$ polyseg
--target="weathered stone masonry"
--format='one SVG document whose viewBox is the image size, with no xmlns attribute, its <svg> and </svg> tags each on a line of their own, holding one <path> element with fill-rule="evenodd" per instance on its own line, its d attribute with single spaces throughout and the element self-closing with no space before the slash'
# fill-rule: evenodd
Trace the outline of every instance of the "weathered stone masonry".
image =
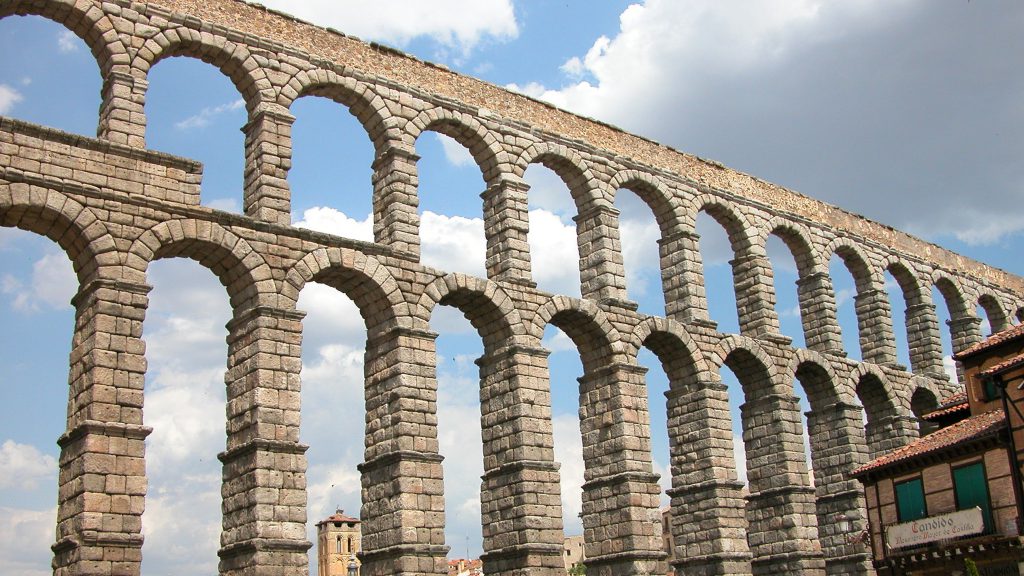
<svg viewBox="0 0 1024 576">
<path fill-rule="evenodd" d="M 953 317 L 949 327 L 958 350 L 981 338 L 974 305 L 981 304 L 997 329 L 1024 315 L 1024 280 L 792 192 L 402 54 L 233 0 L 165 0 L 158 5 L 118 0 L 0 0 L 0 17 L 33 13 L 59 22 L 85 40 L 98 61 L 104 84 L 95 140 L 0 117 L 0 223 L 48 236 L 68 253 L 80 281 L 70 364 L 68 422 L 61 449 L 54 574 L 139 574 L 143 542 L 141 520 L 146 495 L 144 402 L 145 346 L 141 338 L 148 301 L 147 267 L 157 258 L 190 257 L 216 273 L 230 296 L 229 346 L 220 569 L 223 574 L 307 574 L 305 446 L 299 443 L 302 313 L 294 306 L 307 282 L 327 283 L 354 299 L 366 322 L 366 444 L 362 471 L 363 571 L 369 575 L 445 574 L 443 479 L 437 439 L 435 351 L 429 320 L 437 304 L 457 306 L 473 323 L 485 344 L 480 366 L 485 473 L 481 483 L 485 562 L 494 574 L 557 574 L 563 572 L 559 470 L 554 460 L 547 355 L 540 342 L 548 323 L 562 328 L 579 347 L 585 372 L 579 383 L 585 459 L 584 516 L 586 555 L 594 575 L 643 574 L 663 570 L 657 476 L 652 472 L 646 387 L 636 354 L 645 345 L 657 355 L 670 379 L 668 402 L 676 570 L 688 574 L 870 574 L 867 551 L 836 532 L 834 517 L 850 511 L 856 529 L 864 526 L 864 502 L 844 473 L 918 434 L 910 400 L 944 395 L 953 386 L 941 373 L 941 347 L 931 287 L 937 285 Z M 200 165 L 145 149 L 147 73 L 170 55 L 199 58 L 226 73 L 246 101 L 244 217 L 199 206 Z M 375 243 L 365 243 L 290 227 L 291 102 L 314 93 L 345 105 L 363 125 L 374 148 L 373 203 Z M 486 280 L 420 266 L 415 140 L 425 129 L 446 133 L 470 149 L 487 183 L 480 203 L 487 234 Z M 525 171 L 532 162 L 550 167 L 566 182 L 576 204 L 582 300 L 539 292 L 531 280 Z M 662 231 L 660 247 L 666 317 L 640 315 L 626 297 L 614 194 L 620 188 L 632 189 L 652 208 Z M 721 334 L 708 319 L 694 222 L 704 210 L 725 227 L 731 240 L 741 334 Z M 766 238 L 781 236 L 796 256 L 806 349 L 796 349 L 779 334 Z M 839 254 L 854 276 L 863 363 L 849 360 L 841 346 L 828 261 Z M 727 392 L 717 373 L 725 364 L 739 376 L 746 399 L 742 412 L 751 495 L 743 497 L 733 461 Z M 906 295 L 912 371 L 896 364 L 891 315 L 883 280 L 889 270 Z M 808 482 L 794 378 L 807 389 L 815 487 Z"/>
</svg>

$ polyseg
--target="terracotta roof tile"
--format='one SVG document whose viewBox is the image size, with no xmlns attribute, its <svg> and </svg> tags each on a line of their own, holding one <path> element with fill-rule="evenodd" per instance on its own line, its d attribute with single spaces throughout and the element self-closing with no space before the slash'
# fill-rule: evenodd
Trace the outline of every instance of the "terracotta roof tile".
<svg viewBox="0 0 1024 576">
<path fill-rule="evenodd" d="M 1008 359 L 983 371 L 980 375 L 984 377 L 991 376 L 997 374 L 1024 364 L 1024 353 Z"/>
<path fill-rule="evenodd" d="M 982 341 L 975 344 L 953 355 L 954 359 L 959 360 L 971 356 L 980 352 L 999 345 L 1024 335 L 1024 323 L 1022 323 L 999 332 Z"/>
<path fill-rule="evenodd" d="M 945 398 L 936 409 L 924 415 L 923 418 L 927 420 L 940 417 L 960 411 L 969 409 L 969 404 L 966 390 L 963 389 Z"/>
<path fill-rule="evenodd" d="M 1001 409 L 971 417 L 936 431 L 913 442 L 878 458 L 854 471 L 850 474 L 855 477 L 921 456 L 970 441 L 992 435 L 1005 426 L 1006 419 Z"/>
<path fill-rule="evenodd" d="M 336 513 L 321 521 L 317 523 L 317 527 L 323 524 L 338 522 L 360 523 L 359 519 L 348 516 L 344 514 L 342 510 L 338 509 Z"/>
</svg>

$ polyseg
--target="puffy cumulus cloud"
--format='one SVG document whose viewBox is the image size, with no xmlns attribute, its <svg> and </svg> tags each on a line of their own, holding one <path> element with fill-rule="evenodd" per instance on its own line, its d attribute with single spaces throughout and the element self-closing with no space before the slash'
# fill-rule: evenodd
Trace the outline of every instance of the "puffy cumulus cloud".
<svg viewBox="0 0 1024 576">
<path fill-rule="evenodd" d="M 50 563 L 53 556 L 49 547 L 55 540 L 54 529 L 57 513 L 56 508 L 45 510 L 36 510 L 0 507 L 0 574 L 17 574 L 23 576 L 46 576 L 52 574 Z"/>
<path fill-rule="evenodd" d="M 440 215 L 430 211 L 426 211 L 421 215 L 420 228 L 422 263 L 450 272 L 460 272 L 479 277 L 485 277 L 486 244 L 482 219 Z"/>
<path fill-rule="evenodd" d="M 528 238 L 530 249 L 533 278 L 540 289 L 572 296 L 580 296 L 579 255 L 575 225 L 565 224 L 562 218 L 548 210 L 536 209 L 529 212 L 529 227 Z"/>
<path fill-rule="evenodd" d="M 455 167 L 461 167 L 474 165 L 475 161 L 467 148 L 449 136 L 439 133 L 433 133 L 441 145 L 446 160 Z"/>
<path fill-rule="evenodd" d="M 1024 47 L 1017 25 L 1024 7 L 971 3 L 937 3 L 920 0 L 831 2 L 823 0 L 742 0 L 734 2 L 649 0 L 629 6 L 621 15 L 618 34 L 597 39 L 586 55 L 569 59 L 563 67 L 567 82 L 562 87 L 525 83 L 512 88 L 582 114 L 602 119 L 689 152 L 704 156 L 881 221 L 932 238 L 954 235 L 968 243 L 992 243 L 1024 229 L 1020 158 L 1024 148 L 1024 83 L 1016 56 Z"/>
<path fill-rule="evenodd" d="M 0 469 L 4 470 L 4 474 L 0 478 L 0 489 L 33 490 L 37 489 L 42 481 L 55 483 L 57 468 L 57 460 L 52 456 L 39 451 L 35 446 L 18 443 L 9 439 L 0 444 Z"/>
<path fill-rule="evenodd" d="M 78 281 L 70 261 L 62 252 L 52 251 L 45 254 L 32 265 L 31 276 L 27 279 L 19 278 L 12 274 L 5 274 L 0 281 L 0 292 L 12 297 L 10 304 L 13 309 L 26 313 L 33 313 L 45 310 L 55 310 L 68 308 L 71 299 L 77 290 Z"/>
<path fill-rule="evenodd" d="M 299 220 L 294 222 L 294 226 L 345 237 L 371 242 L 373 241 L 373 228 L 372 215 L 368 215 L 364 220 L 357 220 L 348 216 L 343 212 L 333 208 L 325 207 L 314 207 L 305 210 Z"/>
<path fill-rule="evenodd" d="M 63 30 L 57 34 L 57 43 L 58 51 L 62 53 L 69 53 L 78 51 L 80 49 L 82 42 L 71 30 Z"/>
<path fill-rule="evenodd" d="M 500 41 L 515 38 L 518 34 L 518 28 L 511 0 L 438 0 L 431 2 L 422 2 L 415 0 L 354 0 L 339 3 L 333 0 L 309 0 L 299 3 L 282 0 L 266 0 L 262 3 L 271 8 L 281 10 L 319 25 L 336 28 L 347 34 L 403 46 L 418 37 L 427 37 L 465 56 L 486 37 Z"/>
<path fill-rule="evenodd" d="M 145 539 L 142 567 L 142 573 L 178 573 L 185 574 L 216 573 L 218 561 L 217 553 L 221 529 L 221 516 L 220 475 L 218 466 L 217 473 L 210 475 L 175 474 L 175 482 L 151 482 L 147 497 L 142 529 Z"/>
<path fill-rule="evenodd" d="M 5 84 L 0 84 L 0 114 L 6 114 L 12 111 L 15 105 L 23 99 L 23 95 L 19 91 Z"/>
<path fill-rule="evenodd" d="M 945 355 L 942 360 L 943 366 L 944 371 L 948 374 L 952 382 L 958 382 L 958 377 L 956 365 L 956 361 L 952 357 L 951 355 Z"/>
<path fill-rule="evenodd" d="M 550 334 L 546 334 L 542 341 L 542 346 L 553 354 L 564 352 L 570 352 L 578 355 L 578 350 L 575 344 L 564 331 L 553 326 L 550 327 L 554 330 Z"/>
<path fill-rule="evenodd" d="M 553 417 L 553 427 L 555 458 L 560 465 L 561 493 L 564 530 L 567 535 L 582 534 L 582 523 L 579 516 L 582 511 L 582 489 L 585 465 L 583 459 L 582 437 L 579 425 L 579 417 L 575 414 L 561 414 Z"/>
<path fill-rule="evenodd" d="M 745 445 L 741 434 L 733 434 L 733 449 L 736 468 L 737 479 L 745 484 L 748 483 L 747 472 L 747 463 Z"/>
</svg>

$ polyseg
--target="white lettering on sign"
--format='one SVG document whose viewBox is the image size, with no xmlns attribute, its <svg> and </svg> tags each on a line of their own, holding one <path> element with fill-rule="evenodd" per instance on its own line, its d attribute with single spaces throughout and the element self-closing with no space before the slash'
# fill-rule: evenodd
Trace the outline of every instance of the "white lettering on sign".
<svg viewBox="0 0 1024 576">
<path fill-rule="evenodd" d="M 886 532 L 887 545 L 891 548 L 901 548 L 941 540 L 981 533 L 984 529 L 984 522 L 981 509 L 976 507 L 971 509 L 935 516 L 920 519 L 887 527 Z"/>
</svg>

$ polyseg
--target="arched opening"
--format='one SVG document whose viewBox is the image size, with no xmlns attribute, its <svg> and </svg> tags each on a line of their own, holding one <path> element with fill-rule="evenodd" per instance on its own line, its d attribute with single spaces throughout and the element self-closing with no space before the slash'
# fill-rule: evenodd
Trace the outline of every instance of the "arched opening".
<svg viewBox="0 0 1024 576">
<path fill-rule="evenodd" d="M 0 574 L 49 574 L 53 558 L 54 528 L 57 520 L 58 464 L 60 453 L 56 440 L 65 432 L 68 400 L 68 363 L 76 314 L 70 302 L 78 287 L 78 280 L 66 254 L 51 240 L 23 230 L 0 227 L 0 292 L 3 296 L 0 312 L 0 358 L 4 368 L 0 383 L 0 468 L 4 471 L 0 480 Z"/>
<path fill-rule="evenodd" d="M 943 369 L 953 383 L 960 382 L 956 363 L 952 357 L 954 350 L 953 341 L 960 335 L 954 333 L 963 329 L 956 326 L 953 320 L 954 310 L 957 310 L 957 319 L 962 320 L 964 312 L 961 305 L 959 310 L 950 306 L 950 297 L 946 296 L 937 283 L 931 287 L 932 301 L 936 303 L 935 307 L 937 322 L 940 327 L 939 332 L 942 350 L 941 349 Z M 947 326 L 945 330 L 941 329 L 942 326 Z"/>
<path fill-rule="evenodd" d="M 911 398 L 911 411 L 917 419 L 919 435 L 923 436 L 937 429 L 939 425 L 926 421 L 923 417 L 938 408 L 938 400 L 933 392 L 923 387 L 918 387 L 914 392 Z"/>
<path fill-rule="evenodd" d="M 699 238 L 700 256 L 702 264 L 702 272 L 709 319 L 717 323 L 719 332 L 739 334 L 740 330 L 736 301 L 735 283 L 731 261 L 736 257 L 728 234 L 719 220 L 703 210 L 696 217 L 696 231 Z"/>
<path fill-rule="evenodd" d="M 523 177 L 528 186 L 529 227 L 528 238 L 530 250 L 532 277 L 539 289 L 553 293 L 579 297 L 581 293 L 579 266 L 580 258 L 577 240 L 576 224 L 573 220 L 577 213 L 572 196 L 563 178 L 550 167 L 540 164 L 530 164 Z"/>
<path fill-rule="evenodd" d="M 843 348 L 850 359 L 860 361 L 862 358 L 857 315 L 855 304 L 857 289 L 853 276 L 840 257 L 834 254 L 829 263 L 829 275 L 833 288 L 836 306 L 836 317 L 840 330 Z"/>
<path fill-rule="evenodd" d="M 241 213 L 242 209 L 245 144 L 241 129 L 248 120 L 245 103 L 234 84 L 217 68 L 193 57 L 171 57 L 157 62 L 149 72 L 145 109 L 147 125 L 146 136 L 149 148 L 202 161 L 203 173 L 200 202 L 203 206 L 234 213 Z"/>
<path fill-rule="evenodd" d="M 216 456 L 225 450 L 225 424 L 226 404 L 225 371 L 227 352 L 225 324 L 231 319 L 231 310 L 225 290 L 215 275 L 196 262 L 174 258 L 155 262 L 149 267 L 148 280 L 153 287 L 144 327 L 147 360 L 144 423 L 154 429 L 146 441 L 146 470 L 148 486 L 142 524 L 144 538 L 142 573 L 216 573 L 221 529 L 221 465 Z"/>
<path fill-rule="evenodd" d="M 1005 312 L 999 300 L 988 294 L 983 294 L 978 298 L 977 307 L 984 313 L 978 315 L 985 320 L 982 327 L 983 334 L 988 335 L 994 334 L 1009 327 L 1009 322 Z"/>
<path fill-rule="evenodd" d="M 310 572 L 315 573 L 319 551 L 316 524 L 340 509 L 348 516 L 359 517 L 362 503 L 360 475 L 357 466 L 363 459 L 365 425 L 364 376 L 364 358 L 367 333 L 362 314 L 351 298 L 339 288 L 331 285 L 346 286 L 330 279 L 307 283 L 300 294 L 296 308 L 306 312 L 302 325 L 301 413 L 300 441 L 309 447 L 306 453 L 307 538 L 315 545 L 309 550 Z"/>
<path fill-rule="evenodd" d="M 292 152 L 292 168 L 287 172 L 291 198 L 291 220 L 293 225 L 364 241 L 373 242 L 373 202 L 372 167 L 374 159 L 374 148 L 364 128 L 345 105 L 325 97 L 313 95 L 297 99 L 289 109 L 296 119 L 291 130 Z"/>
<path fill-rule="evenodd" d="M 480 195 L 486 187 L 481 170 L 466 146 L 445 133 L 459 134 L 457 125 L 438 124 L 420 134 L 416 142 L 416 150 L 421 159 L 417 162 L 420 221 L 421 263 L 448 272 L 464 273 L 480 278 L 485 278 L 486 243 Z"/>
<path fill-rule="evenodd" d="M 582 488 L 584 481 L 583 441 L 580 428 L 579 406 L 581 401 L 578 381 L 584 374 L 579 352 L 570 337 L 555 325 L 549 324 L 545 329 L 542 347 L 549 352 L 548 360 L 552 410 L 552 421 L 555 461 L 559 464 L 563 528 L 565 537 L 583 537 Z"/>
<path fill-rule="evenodd" d="M 766 250 L 771 264 L 776 302 L 775 303 L 781 334 L 790 338 L 794 347 L 801 348 L 806 346 L 802 317 L 805 312 L 802 308 L 797 289 L 800 276 L 796 259 L 793 251 L 783 238 L 776 233 L 772 233 L 768 238 L 766 245 Z"/>
<path fill-rule="evenodd" d="M 906 292 L 898 279 L 889 268 L 885 273 L 885 286 L 888 296 L 891 314 L 893 343 L 896 353 L 896 361 L 908 370 L 911 366 L 910 351 L 908 340 L 907 318 L 908 308 Z"/>
<path fill-rule="evenodd" d="M 68 28 L 47 19 L 35 16 L 13 16 L 0 19 L 0 55 L 6 55 L 0 61 L 0 114 L 90 137 L 96 136 L 101 99 L 102 79 L 95 57 L 84 42 Z"/>
<path fill-rule="evenodd" d="M 878 375 L 868 372 L 859 377 L 855 388 L 856 394 L 864 411 L 865 427 L 865 436 L 869 452 L 869 458 L 873 459 L 905 444 L 917 436 L 915 428 L 899 415 L 895 404 L 887 388 Z"/>
<path fill-rule="evenodd" d="M 658 241 L 661 237 L 661 230 L 649 205 L 635 192 L 626 188 L 621 188 L 615 194 L 615 206 L 619 213 L 619 227 L 621 250 L 625 271 L 626 289 L 628 299 L 638 304 L 638 311 L 655 316 L 664 316 L 665 306 Z"/>
</svg>

